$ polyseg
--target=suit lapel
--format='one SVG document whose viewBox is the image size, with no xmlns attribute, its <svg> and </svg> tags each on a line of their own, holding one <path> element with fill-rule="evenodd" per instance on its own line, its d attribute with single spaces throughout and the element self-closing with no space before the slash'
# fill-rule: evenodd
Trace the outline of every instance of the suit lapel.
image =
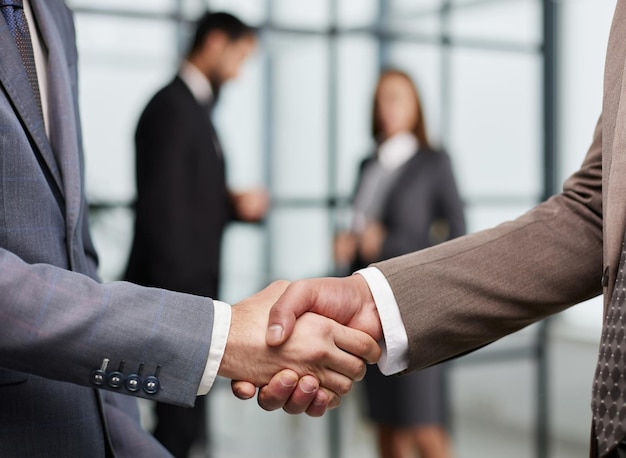
<svg viewBox="0 0 626 458">
<path fill-rule="evenodd" d="M 624 70 L 626 66 L 626 36 L 621 25 L 626 16 L 626 2 L 620 1 L 617 6 L 614 18 L 608 47 L 605 71 L 602 123 L 603 199 L 604 231 L 605 242 L 604 249 L 605 265 L 618 266 L 621 248 L 626 228 L 626 208 L 623 197 L 626 193 L 626 81 L 624 77 Z"/>
<path fill-rule="evenodd" d="M 32 141 L 35 153 L 39 154 L 44 163 L 42 166 L 47 167 L 54 182 L 61 193 L 63 189 L 61 175 L 58 167 L 49 141 L 46 134 L 43 120 L 38 110 L 37 104 L 20 56 L 11 34 L 4 20 L 0 20 L 0 83 L 4 88 L 6 93 Z"/>
<path fill-rule="evenodd" d="M 48 92 L 50 127 L 50 142 L 55 153 L 61 172 L 65 191 L 66 213 L 67 224 L 69 229 L 75 227 L 79 218 L 82 193 L 82 186 L 79 137 L 77 119 L 78 113 L 75 105 L 69 61 L 58 24 L 46 1 L 32 1 L 31 5 L 43 39 L 48 49 Z"/>
</svg>

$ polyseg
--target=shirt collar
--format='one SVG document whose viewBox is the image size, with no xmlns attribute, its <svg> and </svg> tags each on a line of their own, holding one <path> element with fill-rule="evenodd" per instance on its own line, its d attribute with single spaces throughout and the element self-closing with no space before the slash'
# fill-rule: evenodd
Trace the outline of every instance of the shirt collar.
<svg viewBox="0 0 626 458">
<path fill-rule="evenodd" d="M 188 61 L 184 61 L 181 66 L 179 73 L 179 76 L 191 92 L 193 96 L 199 103 L 204 104 L 210 102 L 213 95 L 212 88 L 210 82 L 204 74 L 194 65 Z"/>
<path fill-rule="evenodd" d="M 393 170 L 404 164 L 411 157 L 416 153 L 419 147 L 419 142 L 413 134 L 406 132 L 401 132 L 387 139 L 379 145 L 377 157 L 381 165 L 388 170 Z"/>
</svg>

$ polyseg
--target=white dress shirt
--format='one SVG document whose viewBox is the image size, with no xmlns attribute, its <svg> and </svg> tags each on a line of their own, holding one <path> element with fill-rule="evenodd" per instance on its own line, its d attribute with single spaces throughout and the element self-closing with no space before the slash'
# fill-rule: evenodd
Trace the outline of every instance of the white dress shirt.
<svg viewBox="0 0 626 458">
<path fill-rule="evenodd" d="M 381 321 L 383 332 L 383 338 L 379 343 L 382 351 L 382 355 L 378 362 L 379 369 L 385 375 L 392 375 L 408 368 L 408 338 L 393 291 L 381 271 L 374 267 L 368 267 L 355 272 L 365 279 L 374 299 Z"/>
</svg>

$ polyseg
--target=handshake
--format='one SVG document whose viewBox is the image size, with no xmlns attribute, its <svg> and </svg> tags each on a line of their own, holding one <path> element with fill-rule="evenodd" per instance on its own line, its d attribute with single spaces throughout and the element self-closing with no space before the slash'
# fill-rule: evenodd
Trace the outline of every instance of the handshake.
<svg viewBox="0 0 626 458">
<path fill-rule="evenodd" d="M 293 282 L 277 281 L 258 293 L 240 302 L 232 308 L 231 326 L 218 374 L 231 379 L 233 392 L 239 399 L 251 399 L 258 393 L 259 406 L 267 410 L 283 409 L 292 414 L 305 412 L 311 416 L 322 416 L 327 409 L 337 407 L 341 401 L 341 397 L 349 392 L 354 381 L 361 380 L 365 374 L 367 363 L 377 363 L 382 351 L 377 343 L 383 336 L 381 323 L 373 297 L 364 278 L 358 274 L 343 278 L 321 278 Z"/>
</svg>

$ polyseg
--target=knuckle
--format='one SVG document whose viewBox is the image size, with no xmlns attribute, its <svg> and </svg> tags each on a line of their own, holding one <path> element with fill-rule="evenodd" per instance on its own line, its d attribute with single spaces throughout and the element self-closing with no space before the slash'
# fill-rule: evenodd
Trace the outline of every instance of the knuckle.
<svg viewBox="0 0 626 458">
<path fill-rule="evenodd" d="M 283 404 L 285 403 L 271 395 L 267 394 L 267 392 L 261 391 L 257 398 L 258 405 L 264 410 L 269 411 L 273 411 L 283 406 Z"/>
<path fill-rule="evenodd" d="M 294 405 L 288 404 L 283 407 L 283 411 L 284 411 L 288 414 L 292 415 L 296 415 L 301 413 L 304 412 L 304 408 L 298 405 Z"/>
<path fill-rule="evenodd" d="M 355 374 L 354 380 L 359 381 L 363 379 L 365 375 L 367 370 L 367 366 L 366 365 L 363 361 L 359 361 L 355 366 L 355 370 L 354 374 Z"/>
<path fill-rule="evenodd" d="M 347 395 L 350 391 L 352 387 L 352 380 L 348 379 L 344 380 L 338 384 L 338 394 L 342 396 Z"/>
<path fill-rule="evenodd" d="M 310 351 L 309 358 L 310 356 L 310 361 L 314 363 L 327 360 L 329 356 L 329 352 L 327 349 L 323 348 L 312 348 Z"/>
<path fill-rule="evenodd" d="M 330 401 L 328 405 L 328 409 L 334 409 L 340 406 L 342 401 L 342 397 L 340 396 L 333 396 Z"/>
<path fill-rule="evenodd" d="M 311 417 L 319 417 L 323 416 L 326 410 L 326 408 L 322 406 L 311 406 L 310 408 L 306 410 L 306 414 Z"/>
<path fill-rule="evenodd" d="M 272 282 L 270 286 L 277 288 L 286 288 L 290 283 L 288 280 L 280 279 Z"/>
</svg>

